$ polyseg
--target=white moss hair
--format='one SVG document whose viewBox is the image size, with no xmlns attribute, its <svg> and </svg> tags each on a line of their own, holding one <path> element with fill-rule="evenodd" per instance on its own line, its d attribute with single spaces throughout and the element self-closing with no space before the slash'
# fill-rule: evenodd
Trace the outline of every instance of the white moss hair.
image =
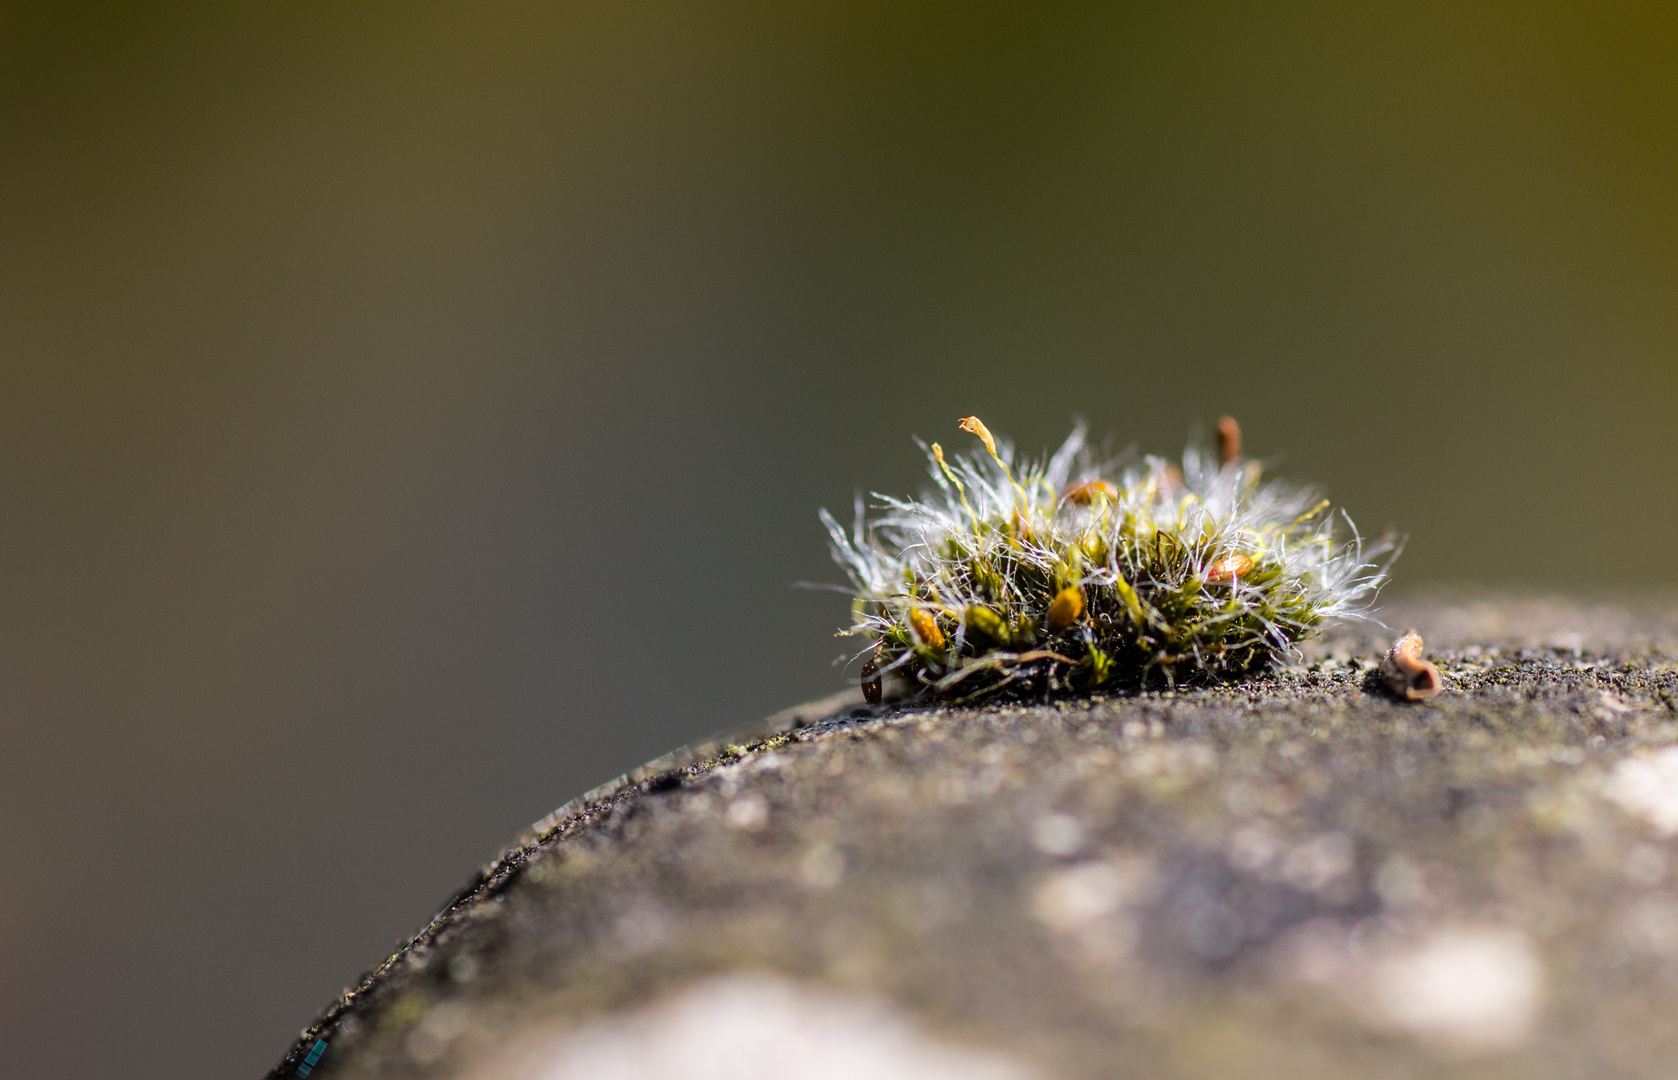
<svg viewBox="0 0 1678 1080">
<path fill-rule="evenodd" d="M 879 700 L 881 679 L 893 673 L 932 698 L 975 700 L 1004 695 L 1054 695 L 1117 687 L 1233 680 L 1254 677 L 1287 657 L 1328 619 L 1365 617 L 1399 547 L 1390 538 L 1366 545 L 1345 513 L 1333 514 L 1315 489 L 1263 478 L 1260 464 L 1239 454 L 1239 428 L 1229 419 L 1220 420 L 1218 453 L 1190 444 L 1177 467 L 1159 458 L 1106 460 L 1092 454 L 1081 422 L 1058 450 L 1044 460 L 1022 460 L 973 416 L 959 426 L 979 438 L 983 452 L 947 456 L 938 444 L 924 445 L 934 489 L 916 500 L 876 495 L 878 515 L 870 519 L 859 497 L 849 532 L 822 510 L 834 557 L 847 573 L 854 595 L 852 624 L 841 633 L 865 637 L 863 685 L 871 701 Z"/>
</svg>

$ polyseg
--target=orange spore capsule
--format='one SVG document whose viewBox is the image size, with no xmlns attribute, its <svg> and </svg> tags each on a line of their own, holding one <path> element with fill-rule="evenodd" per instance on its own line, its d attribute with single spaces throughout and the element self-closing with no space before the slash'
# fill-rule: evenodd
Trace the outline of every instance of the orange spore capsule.
<svg viewBox="0 0 1678 1080">
<path fill-rule="evenodd" d="M 1060 591 L 1053 599 L 1048 607 L 1046 621 L 1050 633 L 1059 633 L 1074 623 L 1083 613 L 1085 602 L 1083 592 L 1078 586 L 1074 585 Z"/>
<path fill-rule="evenodd" d="M 1093 502 L 1099 497 L 1116 500 L 1119 494 L 1118 488 L 1111 482 L 1099 479 L 1086 482 L 1067 489 L 1062 496 L 1063 501 L 1079 505 L 1087 505 Z"/>
<path fill-rule="evenodd" d="M 914 633 L 921 643 L 934 649 L 943 648 L 946 642 L 944 635 L 932 615 L 922 608 L 910 609 L 908 620 Z"/>
<path fill-rule="evenodd" d="M 1208 582 L 1228 582 L 1246 574 L 1253 566 L 1252 559 L 1243 555 L 1231 555 L 1214 564 L 1208 571 L 1207 578 Z"/>
</svg>

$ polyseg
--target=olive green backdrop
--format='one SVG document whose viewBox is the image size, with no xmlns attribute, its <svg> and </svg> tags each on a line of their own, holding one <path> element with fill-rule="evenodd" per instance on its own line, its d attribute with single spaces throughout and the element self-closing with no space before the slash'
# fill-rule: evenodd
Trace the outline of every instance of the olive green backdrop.
<svg viewBox="0 0 1678 1080">
<path fill-rule="evenodd" d="M 1678 9 L 1668 4 L 1202 4 L 263 2 L 0 5 L 0 1075 L 48 1079 L 256 1076 L 316 1009 L 423 920 L 485 856 L 562 801 L 659 752 L 836 688 L 842 597 L 789 589 L 796 579 L 833 579 L 814 511 L 847 508 L 857 486 L 909 493 L 923 480 L 911 435 L 960 442 L 953 421 L 971 411 L 1034 450 L 1059 440 L 1075 413 L 1147 450 L 1176 451 L 1192 427 L 1231 411 L 1278 472 L 1322 482 L 1365 528 L 1408 531 L 1397 589 L 1464 581 L 1561 589 L 1666 587 L 1678 579 L 1678 63 Z"/>
</svg>

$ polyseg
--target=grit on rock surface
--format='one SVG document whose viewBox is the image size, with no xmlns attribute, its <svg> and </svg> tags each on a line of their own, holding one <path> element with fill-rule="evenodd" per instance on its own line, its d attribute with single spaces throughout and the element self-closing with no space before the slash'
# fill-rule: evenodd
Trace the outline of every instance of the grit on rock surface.
<svg viewBox="0 0 1678 1080">
<path fill-rule="evenodd" d="M 1420 629 L 1447 685 L 1436 699 L 1405 705 L 1379 691 L 1373 667 L 1390 634 L 1342 633 L 1312 643 L 1301 663 L 1258 684 L 974 708 L 831 703 L 781 715 L 762 734 L 672 756 L 562 808 L 489 866 L 408 945 L 327 1009 L 274 1071 L 277 1076 L 524 1078 L 643 1076 L 1292 1077 L 1672 1077 L 1678 1069 L 1678 604 L 1629 607 L 1495 598 L 1386 610 L 1389 625 Z"/>
</svg>

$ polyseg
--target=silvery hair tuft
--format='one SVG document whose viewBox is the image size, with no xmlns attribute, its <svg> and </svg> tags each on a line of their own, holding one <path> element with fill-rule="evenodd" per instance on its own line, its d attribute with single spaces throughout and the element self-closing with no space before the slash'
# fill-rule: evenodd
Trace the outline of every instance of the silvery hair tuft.
<svg viewBox="0 0 1678 1080">
<path fill-rule="evenodd" d="M 948 456 L 939 444 L 924 445 L 935 489 L 918 500 L 876 496 L 878 516 L 870 518 L 860 500 L 849 532 L 822 510 L 835 559 L 847 571 L 854 595 L 852 624 L 842 633 L 867 638 L 862 675 L 865 696 L 877 703 L 884 678 L 896 677 L 926 696 L 949 700 L 1089 692 L 1098 688 L 1231 681 L 1255 676 L 1279 663 L 1328 619 L 1365 616 L 1399 547 L 1389 538 L 1370 544 L 1313 489 L 1263 478 L 1260 463 L 1240 455 L 1240 429 L 1228 416 L 1219 421 L 1216 453 L 1191 444 L 1177 465 L 1152 456 L 1128 464 L 1105 461 L 1092 454 L 1081 422 L 1058 450 L 1044 460 L 1021 460 L 975 416 L 958 425 L 978 439 L 982 450 Z"/>
</svg>

